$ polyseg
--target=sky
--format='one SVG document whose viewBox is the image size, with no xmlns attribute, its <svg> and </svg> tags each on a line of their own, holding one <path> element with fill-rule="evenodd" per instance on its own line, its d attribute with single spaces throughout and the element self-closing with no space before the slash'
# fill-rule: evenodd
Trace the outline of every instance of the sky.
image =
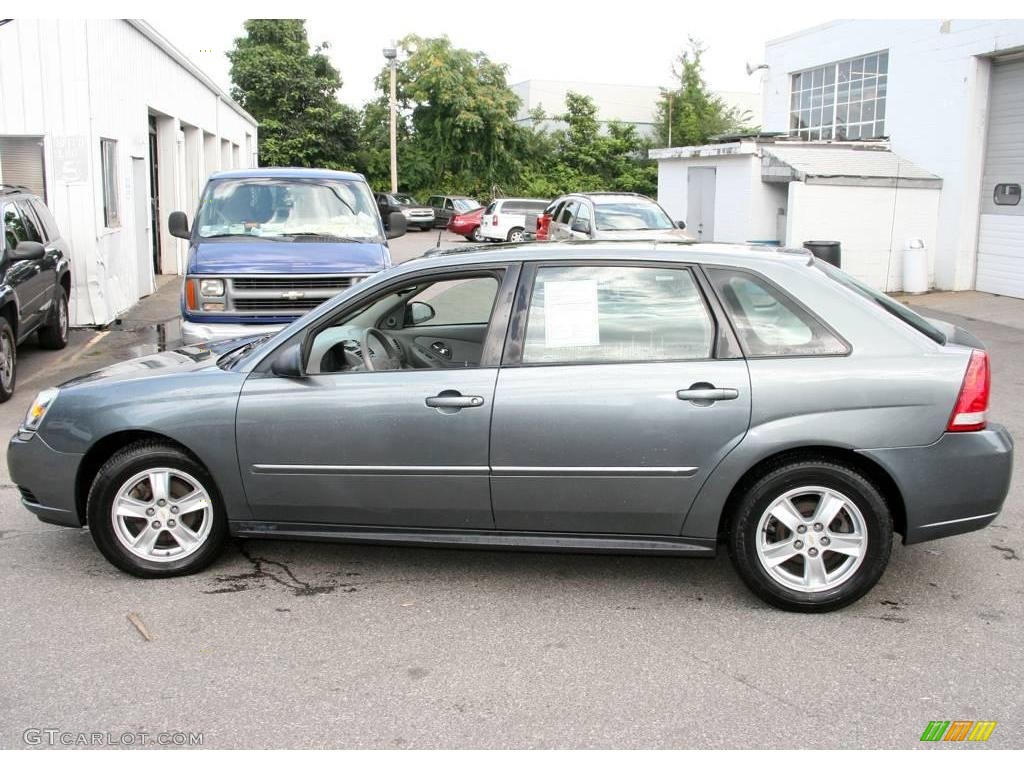
<svg viewBox="0 0 1024 768">
<path fill-rule="evenodd" d="M 508 65 L 508 83 L 531 79 L 545 79 L 660 86 L 671 83 L 671 65 L 693 35 L 706 45 L 705 77 L 714 90 L 760 92 L 760 75 L 747 76 L 744 63 L 762 61 L 765 41 L 825 22 L 831 17 L 821 4 L 804 7 L 782 3 L 744 9 L 741 4 L 723 5 L 641 0 L 613 3 L 597 0 L 564 6 L 530 0 L 468 4 L 391 1 L 381 5 L 320 4 L 308 8 L 307 30 L 311 43 L 329 42 L 329 56 L 345 81 L 338 98 L 355 107 L 374 97 L 373 78 L 384 64 L 382 49 L 391 41 L 412 32 L 422 36 L 447 35 L 457 46 L 485 52 L 493 60 Z M 229 65 L 224 54 L 242 32 L 243 17 L 204 17 L 199 25 L 191 13 L 182 13 L 175 17 L 149 16 L 145 18 L 226 90 L 230 85 Z M 329 7 L 338 10 L 329 16 L 319 12 Z M 258 9 L 246 9 L 255 17 Z M 369 10 L 355 12 L 360 5 Z"/>
</svg>

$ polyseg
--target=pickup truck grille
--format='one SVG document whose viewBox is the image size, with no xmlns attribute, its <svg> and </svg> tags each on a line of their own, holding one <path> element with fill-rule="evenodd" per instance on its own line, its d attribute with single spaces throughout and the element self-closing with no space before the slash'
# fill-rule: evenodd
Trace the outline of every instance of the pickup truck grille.
<svg viewBox="0 0 1024 768">
<path fill-rule="evenodd" d="M 322 278 L 314 277 L 303 277 L 299 278 L 283 277 L 237 277 L 233 279 L 233 287 L 237 290 L 277 290 L 281 291 L 331 289 L 338 291 L 348 288 L 354 281 L 353 277 L 330 276 Z"/>
<path fill-rule="evenodd" d="M 236 298 L 233 303 L 237 312 L 267 312 L 288 314 L 311 310 L 326 300 L 318 298 L 289 300 L 283 299 Z"/>
<path fill-rule="evenodd" d="M 365 275 L 328 275 L 322 276 L 254 275 L 231 277 L 227 287 L 227 298 L 230 311 L 247 314 L 298 315 L 309 311 L 365 277 Z"/>
</svg>

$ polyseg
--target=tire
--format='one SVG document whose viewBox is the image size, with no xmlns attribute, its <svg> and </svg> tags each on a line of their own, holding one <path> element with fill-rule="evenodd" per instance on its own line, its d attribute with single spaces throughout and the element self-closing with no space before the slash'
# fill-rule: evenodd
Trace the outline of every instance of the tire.
<svg viewBox="0 0 1024 768">
<path fill-rule="evenodd" d="M 777 465 L 746 489 L 730 522 L 728 541 L 732 563 L 747 586 L 764 601 L 783 610 L 802 612 L 825 612 L 840 609 L 858 600 L 875 585 L 886 568 L 892 544 L 893 527 L 891 514 L 882 492 L 856 468 L 824 459 L 810 459 Z M 835 517 L 821 520 L 822 530 L 816 529 L 815 516 L 823 511 Z M 794 528 L 785 525 L 787 518 Z"/>
<path fill-rule="evenodd" d="M 63 286 L 58 285 L 56 289 L 55 304 L 52 314 L 47 325 L 40 328 L 38 332 L 38 339 L 40 347 L 51 350 L 57 350 L 65 348 L 68 342 L 69 328 L 68 299 Z"/>
<path fill-rule="evenodd" d="M 204 467 L 184 451 L 170 443 L 158 440 L 147 440 L 129 445 L 116 453 L 100 468 L 89 490 L 87 508 L 89 528 L 96 545 L 110 563 L 129 574 L 144 578 L 158 578 L 187 575 L 203 570 L 218 557 L 228 538 L 227 522 L 222 499 L 212 478 Z M 168 476 L 167 494 L 157 492 L 154 504 L 153 484 L 146 476 L 151 474 Z M 177 503 L 187 498 L 193 498 L 194 511 L 175 514 Z M 130 539 L 144 534 L 150 537 L 136 546 L 129 546 Z M 129 515 L 116 515 L 115 500 L 119 509 L 127 510 Z M 186 529 L 195 541 L 189 543 L 182 535 Z M 150 541 L 152 545 L 148 555 L 144 554 Z"/>
<path fill-rule="evenodd" d="M 516 227 L 511 229 L 508 233 L 506 238 L 508 242 L 524 242 L 524 228 Z"/>
<path fill-rule="evenodd" d="M 433 225 L 424 225 L 419 228 L 423 232 L 427 232 L 432 230 L 433 229 Z"/>
<path fill-rule="evenodd" d="M 5 402 L 11 398 L 15 390 L 17 367 L 17 349 L 15 337 L 12 327 L 6 318 L 0 316 L 0 403 Z"/>
<path fill-rule="evenodd" d="M 486 242 L 486 238 L 482 236 L 480 227 L 476 226 L 471 232 L 469 238 L 472 242 L 477 243 L 482 243 Z"/>
</svg>

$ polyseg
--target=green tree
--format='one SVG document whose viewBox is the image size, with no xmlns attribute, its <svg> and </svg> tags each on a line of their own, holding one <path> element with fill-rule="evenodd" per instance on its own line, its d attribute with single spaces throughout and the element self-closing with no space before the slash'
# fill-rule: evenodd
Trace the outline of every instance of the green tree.
<svg viewBox="0 0 1024 768">
<path fill-rule="evenodd" d="M 728 105 L 708 89 L 703 76 L 702 57 L 705 50 L 699 41 L 691 37 L 688 48 L 677 59 L 672 70 L 674 79 L 679 82 L 679 89 L 662 89 L 657 109 L 657 134 L 660 146 L 692 146 L 706 143 L 710 137 L 749 128 L 750 115 Z"/>
<path fill-rule="evenodd" d="M 343 84 L 340 75 L 328 60 L 326 42 L 317 46 L 311 52 L 304 19 L 248 19 L 244 25 L 246 35 L 235 40 L 234 48 L 226 54 L 231 64 L 232 97 L 259 122 L 259 157 L 261 165 L 342 168 L 351 168 L 356 160 L 360 122 L 357 111 L 338 102 L 336 94 Z"/>
<path fill-rule="evenodd" d="M 601 190 L 630 191 L 652 194 L 657 190 L 657 166 L 646 157 L 649 143 L 639 136 L 635 126 L 616 121 L 607 122 L 603 129 L 593 100 L 586 95 L 570 92 L 565 96 L 566 112 L 553 117 L 561 125 L 545 137 L 531 136 L 529 140 L 540 147 L 536 161 L 525 164 L 521 174 L 519 193 L 550 197 L 570 192 Z M 541 124 L 546 117 L 540 112 L 532 116 L 535 124 Z"/>
<path fill-rule="evenodd" d="M 506 66 L 493 62 L 484 53 L 454 47 L 447 37 L 429 38 L 410 35 L 398 42 L 400 54 L 397 76 L 398 105 L 408 121 L 405 134 L 400 142 L 399 161 L 400 187 L 422 193 L 442 189 L 488 197 L 494 189 L 502 189 L 517 178 L 520 165 L 514 151 L 523 138 L 514 120 L 520 102 L 506 83 Z M 376 80 L 381 94 L 387 94 L 389 73 L 385 67 Z"/>
</svg>

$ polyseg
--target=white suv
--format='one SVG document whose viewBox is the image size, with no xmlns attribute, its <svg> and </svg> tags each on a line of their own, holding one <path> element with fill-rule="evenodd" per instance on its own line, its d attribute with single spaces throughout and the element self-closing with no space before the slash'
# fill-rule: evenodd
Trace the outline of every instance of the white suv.
<svg viewBox="0 0 1024 768">
<path fill-rule="evenodd" d="M 513 198 L 509 199 L 496 199 L 487 207 L 481 218 L 480 235 L 484 240 L 519 242 L 524 240 L 527 214 L 539 215 L 548 204 L 548 200 Z"/>
</svg>

